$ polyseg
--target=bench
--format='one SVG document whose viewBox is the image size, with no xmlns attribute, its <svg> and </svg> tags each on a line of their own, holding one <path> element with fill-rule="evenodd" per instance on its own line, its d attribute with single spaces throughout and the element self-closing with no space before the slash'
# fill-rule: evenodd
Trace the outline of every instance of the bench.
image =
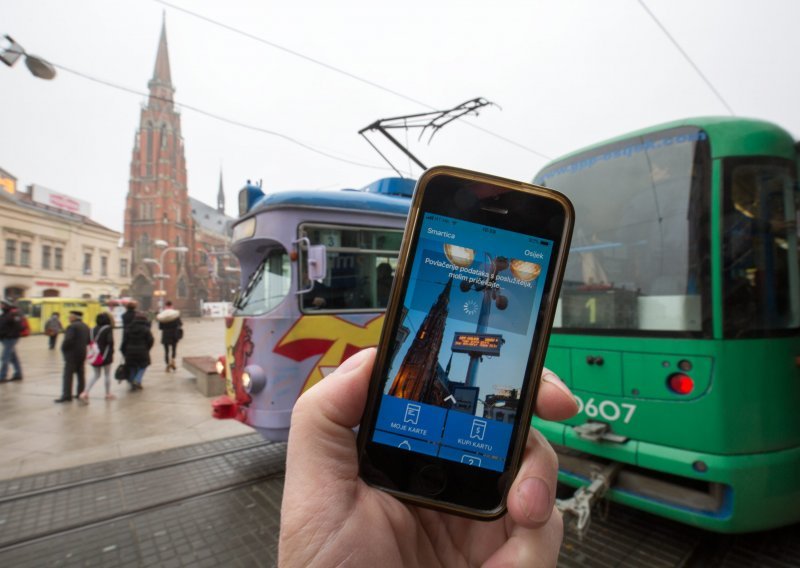
<svg viewBox="0 0 800 568">
<path fill-rule="evenodd" d="M 219 374 L 216 369 L 216 361 L 213 357 L 207 356 L 182 357 L 182 367 L 193 374 L 196 379 L 196 387 L 205 397 L 215 397 L 220 396 L 226 393 L 226 381 Z"/>
</svg>

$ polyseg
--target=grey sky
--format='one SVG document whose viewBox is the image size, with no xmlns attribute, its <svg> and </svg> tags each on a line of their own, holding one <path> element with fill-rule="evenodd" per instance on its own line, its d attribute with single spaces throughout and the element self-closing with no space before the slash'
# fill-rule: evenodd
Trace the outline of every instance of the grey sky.
<svg viewBox="0 0 800 568">
<path fill-rule="evenodd" d="M 487 108 L 469 122 L 552 158 L 582 146 L 640 127 L 691 116 L 728 114 L 726 109 L 636 0 L 514 1 L 500 2 L 408 0 L 389 4 L 371 1 L 309 2 L 174 0 L 174 4 L 323 62 L 439 109 L 482 95 L 503 108 Z M 9 34 L 29 51 L 59 65 L 144 93 L 153 71 L 162 15 L 166 16 L 172 75 L 178 102 L 260 128 L 276 131 L 350 160 L 377 166 L 366 168 L 332 160 L 275 137 L 223 123 L 184 108 L 181 114 L 191 196 L 214 204 L 222 166 L 229 214 L 235 214 L 235 194 L 246 179 L 263 179 L 265 189 L 360 187 L 391 172 L 356 132 L 374 119 L 429 110 L 422 106 L 151 0 L 42 0 L 6 0 L 0 4 L 0 35 Z M 121 231 L 132 149 L 144 97 L 116 90 L 62 70 L 50 83 L 33 77 L 20 61 L 13 69 L 0 64 L 0 126 L 0 166 L 16 176 L 21 186 L 35 183 L 90 201 L 94 220 Z M 769 120 L 800 136 L 800 77 L 795 56 L 800 53 L 800 3 L 787 0 L 743 1 L 644 0 L 738 115 Z M 426 165 L 450 164 L 529 181 L 546 159 L 459 122 L 439 132 L 430 145 L 409 138 L 414 151 Z M 392 154 L 407 169 L 409 163 Z"/>
</svg>

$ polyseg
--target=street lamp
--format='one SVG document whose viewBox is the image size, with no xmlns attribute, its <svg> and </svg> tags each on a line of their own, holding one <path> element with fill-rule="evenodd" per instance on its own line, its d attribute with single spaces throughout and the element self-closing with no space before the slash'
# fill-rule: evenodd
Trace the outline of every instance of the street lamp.
<svg viewBox="0 0 800 568">
<path fill-rule="evenodd" d="M 27 53 L 22 46 L 14 40 L 9 35 L 5 35 L 5 44 L 0 46 L 0 60 L 10 67 L 14 65 L 20 56 L 24 56 L 26 65 L 31 73 L 35 76 L 42 79 L 49 80 L 54 79 L 56 72 L 54 66 L 47 61 L 39 57 Z"/>
<path fill-rule="evenodd" d="M 157 294 L 159 297 L 159 311 L 162 311 L 164 307 L 164 279 L 168 276 L 163 272 L 164 258 L 167 252 L 173 251 L 183 253 L 188 252 L 188 247 L 184 246 L 163 247 L 161 243 L 166 246 L 166 241 L 161 240 L 157 240 L 153 243 L 160 248 L 163 248 L 159 260 L 152 258 L 144 258 L 143 261 L 148 264 L 154 264 L 158 267 L 158 272 L 155 276 L 159 281 L 159 289 Z"/>
</svg>

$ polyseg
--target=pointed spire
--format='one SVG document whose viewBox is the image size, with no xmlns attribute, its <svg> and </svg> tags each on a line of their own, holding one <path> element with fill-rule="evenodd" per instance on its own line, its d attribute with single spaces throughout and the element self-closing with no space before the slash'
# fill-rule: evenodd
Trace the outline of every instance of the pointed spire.
<svg viewBox="0 0 800 568">
<path fill-rule="evenodd" d="M 162 27 L 156 61 L 152 82 L 171 87 L 171 77 L 166 30 L 166 16 L 164 11 L 162 22 Z"/>
<path fill-rule="evenodd" d="M 225 213 L 225 198 L 223 186 L 223 180 L 222 167 L 220 170 L 219 189 L 217 199 L 217 211 L 223 214 Z"/>
</svg>

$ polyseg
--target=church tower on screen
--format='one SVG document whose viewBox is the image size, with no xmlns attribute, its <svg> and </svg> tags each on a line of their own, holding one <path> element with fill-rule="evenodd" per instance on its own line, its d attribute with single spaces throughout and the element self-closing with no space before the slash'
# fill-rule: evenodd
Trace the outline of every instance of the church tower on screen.
<svg viewBox="0 0 800 568">
<path fill-rule="evenodd" d="M 165 21 L 162 26 L 153 76 L 148 83 L 149 96 L 140 113 L 140 124 L 135 136 L 130 171 L 129 191 L 127 196 L 124 229 L 125 241 L 133 250 L 131 295 L 139 301 L 142 310 L 157 310 L 162 300 L 171 300 L 178 309 L 193 311 L 196 307 L 193 280 L 193 259 L 196 250 L 194 224 L 187 186 L 187 175 L 180 117 L 173 104 L 175 90 L 171 77 Z"/>
<path fill-rule="evenodd" d="M 426 316 L 406 354 L 388 392 L 392 396 L 444 407 L 446 399 L 450 394 L 446 385 L 440 378 L 438 358 L 443 339 L 449 308 L 450 296 L 453 280 L 449 279 Z"/>
</svg>

